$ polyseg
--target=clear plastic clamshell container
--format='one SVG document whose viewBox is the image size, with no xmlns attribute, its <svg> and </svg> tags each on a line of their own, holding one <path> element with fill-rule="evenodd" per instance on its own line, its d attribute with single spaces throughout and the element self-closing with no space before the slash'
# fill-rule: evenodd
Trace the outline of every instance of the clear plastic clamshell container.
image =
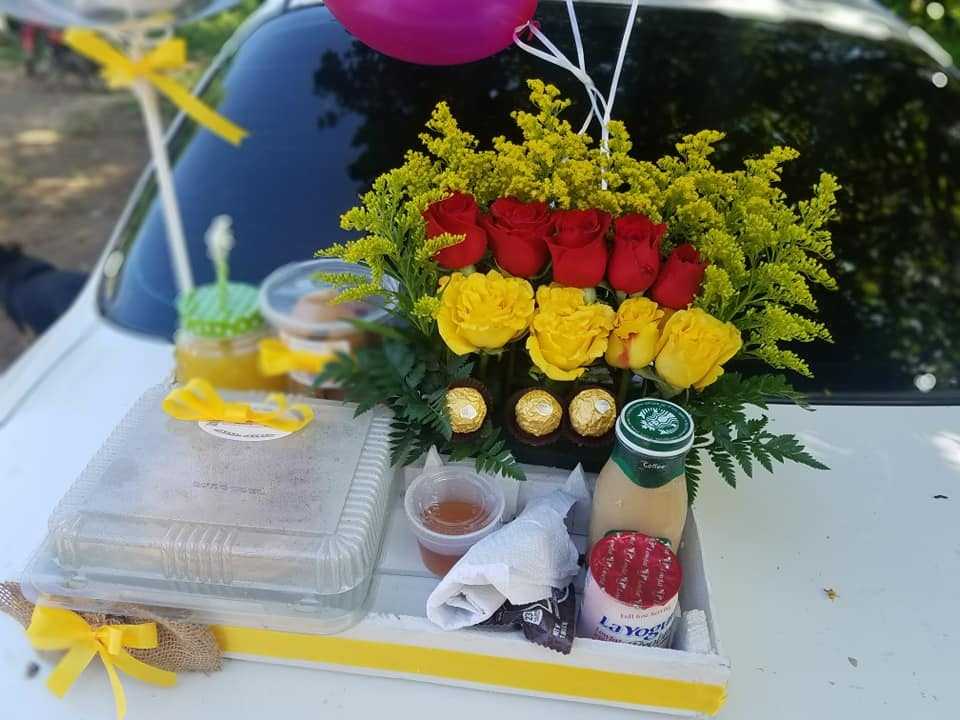
<svg viewBox="0 0 960 720">
<path fill-rule="evenodd" d="M 160 406 L 169 386 L 151 388 L 129 412 L 60 503 L 50 519 L 48 536 L 25 573 L 24 588 L 29 595 L 77 609 L 107 610 L 126 603 L 143 604 L 183 621 L 258 626 L 315 633 L 339 632 L 360 618 L 379 550 L 393 478 L 389 455 L 389 414 L 378 410 L 354 418 L 355 405 L 298 398 L 314 407 L 315 420 L 298 432 L 263 441 L 231 439 L 230 426 L 173 420 Z M 261 402 L 263 394 L 223 392 L 224 399 Z"/>
</svg>

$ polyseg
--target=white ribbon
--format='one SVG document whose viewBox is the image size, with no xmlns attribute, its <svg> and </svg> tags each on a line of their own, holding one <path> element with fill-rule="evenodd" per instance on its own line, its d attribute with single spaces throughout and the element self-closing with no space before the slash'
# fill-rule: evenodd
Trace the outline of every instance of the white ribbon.
<svg viewBox="0 0 960 720">
<path fill-rule="evenodd" d="M 593 118 L 597 118 L 601 126 L 601 147 L 604 153 L 609 153 L 609 126 L 616 94 L 629 42 L 636 19 L 639 4 L 639 0 L 632 0 L 608 96 L 604 97 L 586 70 L 586 66 L 582 40 L 573 0 L 566 0 L 567 7 L 576 48 L 578 64 L 576 65 L 562 53 L 532 21 L 516 28 L 514 32 L 514 43 L 523 50 L 539 58 L 563 68 L 575 76 L 585 86 L 591 105 L 591 110 L 579 132 L 582 134 L 586 132 Z M 520 35 L 525 31 L 529 31 L 541 42 L 548 52 L 539 49 L 521 40 Z M 606 181 L 602 185 L 606 189 Z"/>
</svg>

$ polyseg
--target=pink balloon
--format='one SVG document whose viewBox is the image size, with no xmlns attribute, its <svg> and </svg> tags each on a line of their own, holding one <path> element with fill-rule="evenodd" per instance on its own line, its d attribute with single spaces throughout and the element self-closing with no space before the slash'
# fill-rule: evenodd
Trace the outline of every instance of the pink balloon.
<svg viewBox="0 0 960 720">
<path fill-rule="evenodd" d="M 431 65 L 453 65 L 475 61 L 493 55 L 512 44 L 514 29 L 530 21 L 537 7 L 537 0 L 326 0 L 326 6 L 351 34 L 369 46 L 387 55 L 410 62 Z"/>
</svg>

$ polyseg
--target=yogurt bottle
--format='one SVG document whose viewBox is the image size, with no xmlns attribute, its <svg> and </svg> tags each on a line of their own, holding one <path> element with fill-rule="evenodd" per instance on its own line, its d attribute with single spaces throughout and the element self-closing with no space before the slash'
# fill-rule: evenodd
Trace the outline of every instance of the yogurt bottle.
<svg viewBox="0 0 960 720">
<path fill-rule="evenodd" d="M 595 543 L 591 552 L 578 625 L 578 636 L 599 640 L 654 647 L 667 647 L 672 638 L 674 620 L 678 613 L 678 595 L 682 580 L 682 571 L 678 558 L 664 542 L 641 533 L 623 532 L 610 534 Z"/>
</svg>

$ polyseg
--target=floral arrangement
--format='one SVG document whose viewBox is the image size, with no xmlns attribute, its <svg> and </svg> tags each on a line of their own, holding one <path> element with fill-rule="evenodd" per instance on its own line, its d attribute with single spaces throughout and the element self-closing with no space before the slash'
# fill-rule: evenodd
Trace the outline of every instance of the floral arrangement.
<svg viewBox="0 0 960 720">
<path fill-rule="evenodd" d="M 729 173 L 714 166 L 709 159 L 723 134 L 708 130 L 682 138 L 676 154 L 651 162 L 632 158 L 630 137 L 621 122 L 610 123 L 608 147 L 596 147 L 589 136 L 577 133 L 561 115 L 569 105 L 554 86 L 529 81 L 534 112 L 514 111 L 520 142 L 497 136 L 487 150 L 453 118 L 445 102 L 437 105 L 421 137 L 426 152 L 408 151 L 403 165 L 380 176 L 358 205 L 342 217 L 342 227 L 364 234 L 359 239 L 318 253 L 369 266 L 374 277 L 368 282 L 354 275 L 329 275 L 345 301 L 383 293 L 401 323 L 367 328 L 383 335 L 383 343 L 329 364 L 322 379 L 340 382 L 361 411 L 383 402 L 394 411 L 393 460 L 409 463 L 434 443 L 456 459 L 475 457 L 478 469 L 523 477 L 495 413 L 469 438 L 456 438 L 445 402 L 447 388 L 468 381 L 482 383 L 501 410 L 512 390 L 532 386 L 563 392 L 584 385 L 608 386 L 621 403 L 630 397 L 657 395 L 682 404 L 695 417 L 697 440 L 727 482 L 734 485 L 737 465 L 750 476 L 755 461 L 766 468 L 787 460 L 823 468 L 792 435 L 773 435 L 763 412 L 772 397 L 804 402 L 781 374 L 742 375 L 724 369 L 732 360 L 755 359 L 775 369 L 811 374 L 795 344 L 831 338 L 817 319 L 812 286 L 836 287 L 823 262 L 833 257 L 827 224 L 834 215 L 837 181 L 822 173 L 810 199 L 791 204 L 778 186 L 782 164 L 798 154 L 781 146 Z M 688 455 L 687 474 L 692 498 L 701 474 L 700 453 Z M 381 283 L 386 274 L 400 281 L 395 293 Z"/>
</svg>

